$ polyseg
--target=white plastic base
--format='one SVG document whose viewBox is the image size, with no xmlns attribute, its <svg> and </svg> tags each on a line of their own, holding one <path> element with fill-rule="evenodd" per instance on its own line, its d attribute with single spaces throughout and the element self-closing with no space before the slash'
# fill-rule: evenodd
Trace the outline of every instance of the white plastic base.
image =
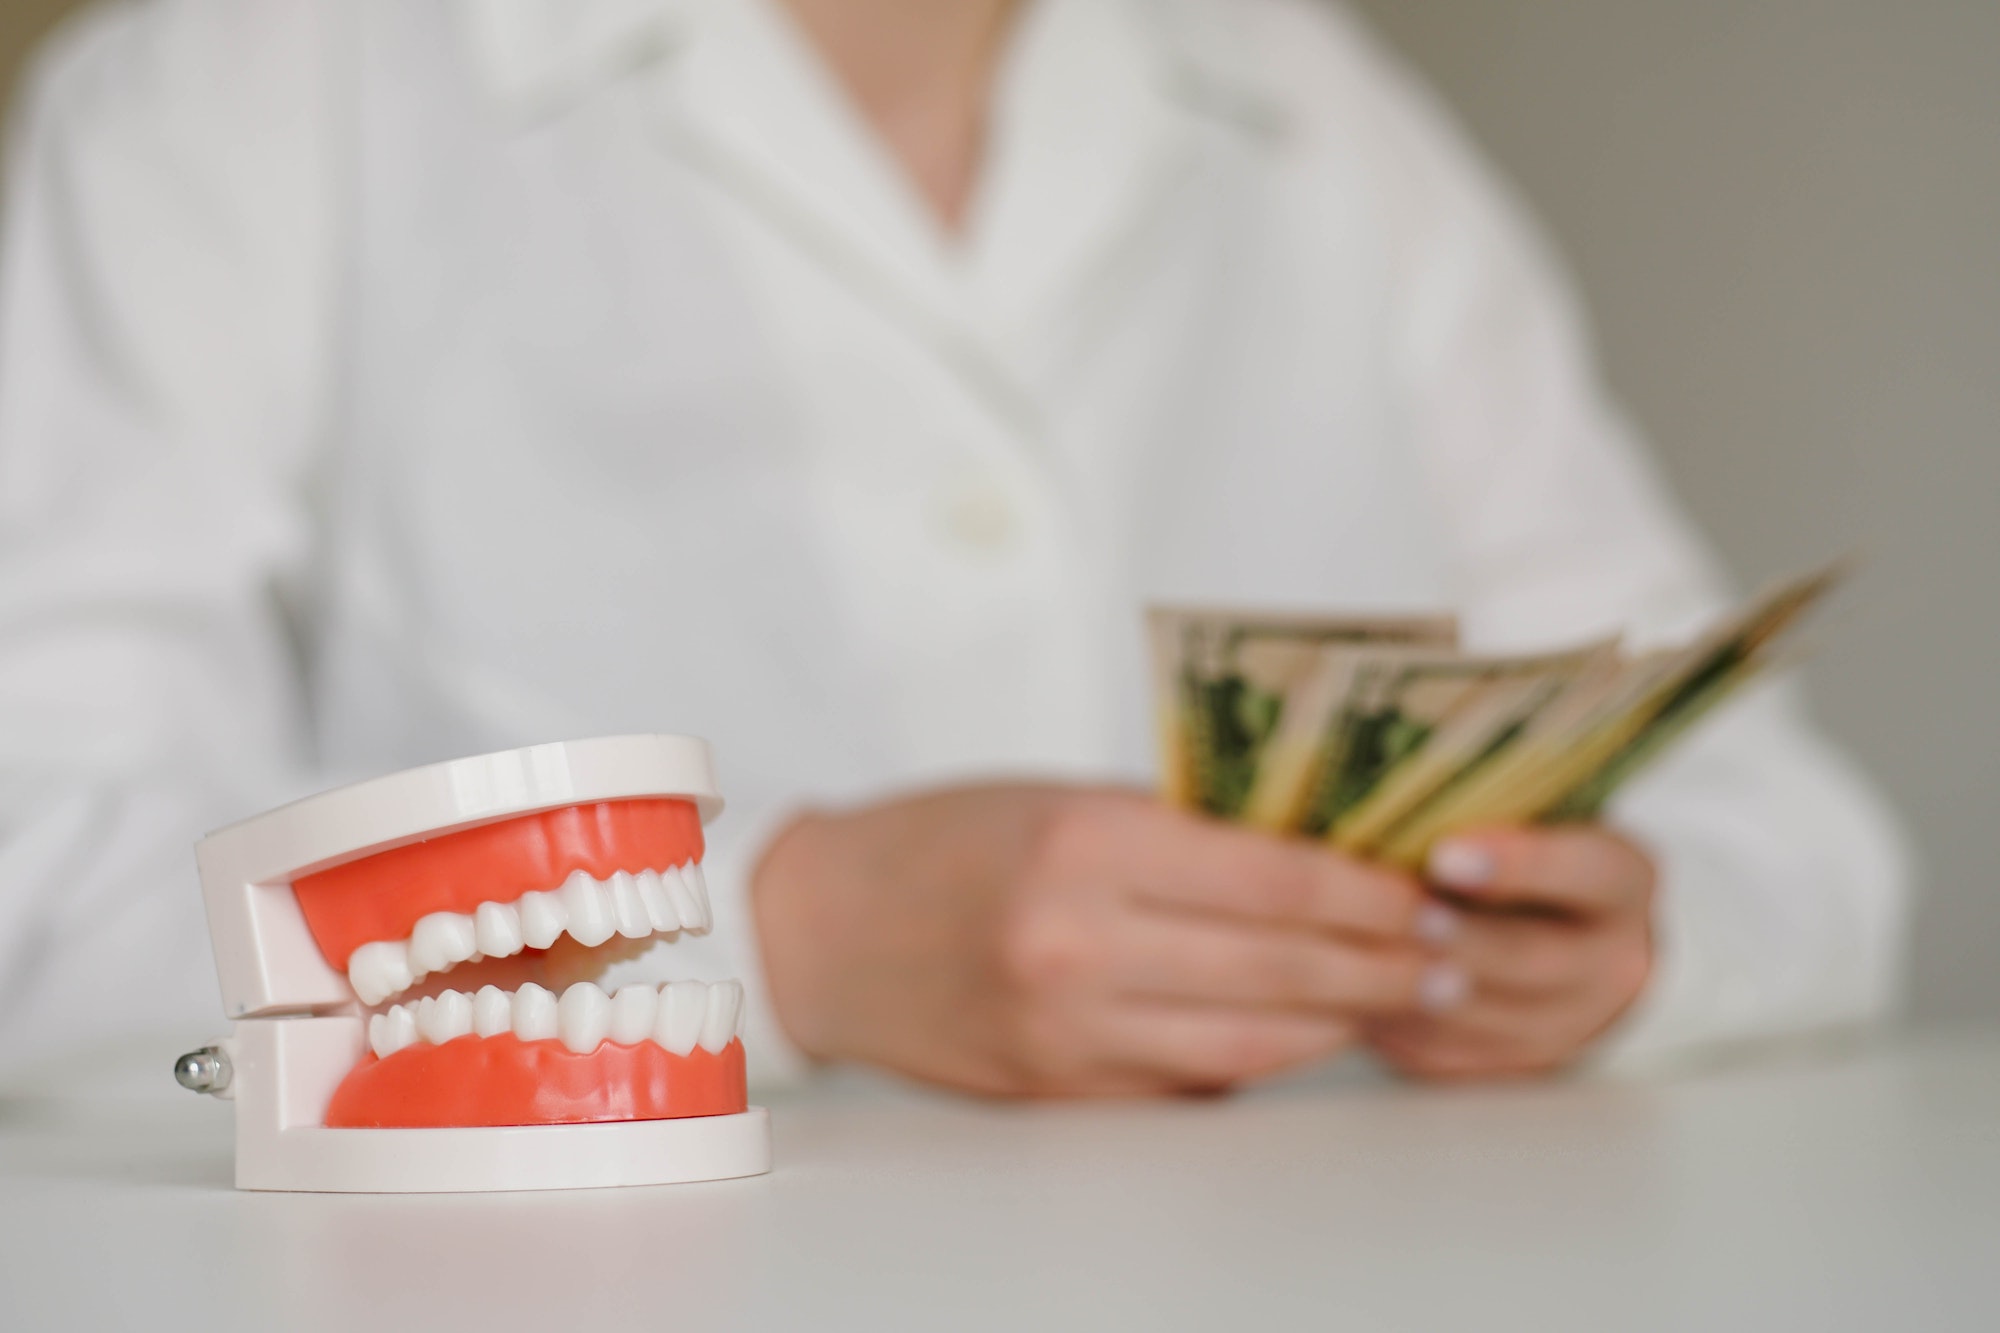
<svg viewBox="0 0 2000 1333">
<path fill-rule="evenodd" d="M 359 1016 L 246 1019 L 224 1045 L 235 1072 L 229 1095 L 236 1110 L 236 1186 L 241 1189 L 319 1192 L 465 1192 L 578 1188 L 677 1183 L 751 1176 L 771 1170 L 768 1114 L 760 1106 L 732 1115 L 552 1126 L 398 1129 L 330 1129 L 322 1121 L 333 1090 L 364 1054 L 364 1026 Z"/>
<path fill-rule="evenodd" d="M 291 1129 L 255 1147 L 238 1138 L 236 1186 L 248 1190 L 405 1193 L 564 1189 L 675 1183 L 743 1177 L 769 1172 L 771 1163 L 768 1115 L 762 1107 L 732 1115 L 574 1125 L 446 1129 Z"/>
</svg>

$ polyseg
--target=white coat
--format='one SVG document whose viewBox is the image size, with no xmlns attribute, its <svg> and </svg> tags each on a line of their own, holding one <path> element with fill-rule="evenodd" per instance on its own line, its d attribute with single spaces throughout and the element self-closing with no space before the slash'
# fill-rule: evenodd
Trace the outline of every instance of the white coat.
<svg viewBox="0 0 2000 1333">
<path fill-rule="evenodd" d="M 1575 312 L 1536 239 L 1429 100 L 1343 14 L 1303 0 L 1043 0 L 1029 8 L 1003 68 L 981 183 L 964 236 L 945 236 L 769 0 L 156 0 L 76 25 L 43 61 L 16 129 L 0 277 L 0 1045 L 7 1059 L 149 1027 L 199 1039 L 219 1021 L 188 847 L 201 831 L 327 783 L 531 741 L 640 730 L 689 731 L 714 741 L 731 809 L 711 835 L 719 928 L 682 971 L 757 978 L 741 887 L 764 837 L 788 809 L 980 774 L 1149 779 L 1139 608 L 1151 599 L 1459 612 L 1476 646 L 1565 644 L 1617 627 L 1645 640 L 1683 632 L 1726 602 L 1722 582 L 1598 384 Z M 1609 1050 L 1637 1054 L 1872 1019 L 1895 994 L 1907 887 L 1883 809 L 1776 690 L 1733 707 L 1633 789 L 1614 811 L 1661 859 L 1660 974 Z M 754 999 L 748 1042 L 768 1073 L 787 1053 Z"/>
</svg>

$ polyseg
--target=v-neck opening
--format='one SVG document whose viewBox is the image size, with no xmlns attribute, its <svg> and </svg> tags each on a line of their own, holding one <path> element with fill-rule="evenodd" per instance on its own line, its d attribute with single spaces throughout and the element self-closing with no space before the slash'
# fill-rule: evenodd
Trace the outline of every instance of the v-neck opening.
<svg viewBox="0 0 2000 1333">
<path fill-rule="evenodd" d="M 824 52 L 780 0 L 743 0 L 743 8 L 759 11 L 755 23 L 764 29 L 773 51 L 796 78 L 800 93 L 825 116 L 826 151 L 847 159 L 848 175 L 875 196 L 873 203 L 885 220 L 891 217 L 941 278 L 952 276 L 963 267 L 963 234 L 945 225 L 913 177 Z M 983 161 L 973 187 L 976 196 L 984 176 Z"/>
<path fill-rule="evenodd" d="M 1067 342 L 1063 331 L 1095 265 L 1150 216 L 1187 136 L 1185 110 L 1168 94 L 1171 56 L 1133 0 L 1034 0 L 1017 16 L 989 96 L 986 145 L 964 229 L 945 228 L 802 27 L 773 0 L 700 0 L 700 19 L 661 85 L 663 111 L 685 157 L 772 223 L 835 278 L 965 366 L 986 388 L 1005 382 L 1010 399 L 1033 400 Z"/>
</svg>

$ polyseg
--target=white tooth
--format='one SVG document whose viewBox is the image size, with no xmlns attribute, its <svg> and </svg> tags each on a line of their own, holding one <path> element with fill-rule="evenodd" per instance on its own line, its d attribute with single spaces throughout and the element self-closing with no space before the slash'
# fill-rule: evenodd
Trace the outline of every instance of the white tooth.
<svg viewBox="0 0 2000 1333">
<path fill-rule="evenodd" d="M 702 914 L 700 906 L 682 870 L 675 868 L 662 872 L 663 886 L 674 906 L 681 928 L 691 931 L 699 931 L 702 926 Z"/>
<path fill-rule="evenodd" d="M 416 984 L 416 974 L 409 961 L 407 943 L 402 941 L 379 941 L 379 952 L 377 956 L 378 977 L 385 981 L 390 994 L 398 993 Z"/>
<path fill-rule="evenodd" d="M 699 862 L 691 862 L 682 868 L 683 877 L 698 905 L 700 921 L 696 931 L 708 932 L 713 926 L 713 918 L 709 895 L 703 871 Z"/>
<path fill-rule="evenodd" d="M 680 921 L 663 884 L 660 872 L 646 869 L 634 877 L 654 932 L 673 932 L 680 930 Z"/>
<path fill-rule="evenodd" d="M 608 891 L 617 933 L 624 938 L 637 939 L 649 937 L 653 932 L 647 911 L 633 874 L 622 870 L 614 873 L 608 883 Z"/>
<path fill-rule="evenodd" d="M 568 913 L 567 933 L 587 947 L 595 947 L 602 944 L 614 934 L 616 929 L 608 893 L 604 886 L 580 869 L 572 873 L 559 892 Z"/>
<path fill-rule="evenodd" d="M 675 981 L 662 988 L 654 1030 L 654 1040 L 670 1052 L 679 1055 L 689 1054 L 700 1039 L 707 1003 L 707 984 L 699 981 Z"/>
<path fill-rule="evenodd" d="M 391 1053 L 388 1044 L 386 1026 L 387 1022 L 385 1014 L 378 1013 L 371 1016 L 368 1025 L 368 1040 L 370 1048 L 379 1059 Z"/>
<path fill-rule="evenodd" d="M 377 1003 L 387 995 L 381 991 L 381 984 L 372 965 L 372 955 L 365 953 L 367 946 L 362 946 L 352 951 L 347 968 L 347 975 L 350 985 L 365 1006 Z"/>
<path fill-rule="evenodd" d="M 513 905 L 488 901 L 480 904 L 474 914 L 475 936 L 479 953 L 489 957 L 508 957 L 520 952 L 524 944 L 520 915 Z"/>
<path fill-rule="evenodd" d="M 530 982 L 520 986 L 513 999 L 512 1029 L 516 1037 L 524 1041 L 554 1038 L 558 1031 L 557 999 L 552 992 L 537 984 Z"/>
<path fill-rule="evenodd" d="M 736 1037 L 743 996 L 742 988 L 739 982 L 731 980 L 712 984 L 709 988 L 699 1043 L 703 1048 L 718 1054 Z"/>
<path fill-rule="evenodd" d="M 472 1031 L 472 1002 L 470 996 L 461 991 L 446 990 L 434 997 L 426 997 L 420 1004 L 417 1019 L 418 1030 L 424 1039 L 434 1045 L 440 1045 Z"/>
<path fill-rule="evenodd" d="M 594 982 L 575 982 L 564 991 L 558 1005 L 558 1035 L 567 1048 L 576 1054 L 588 1054 L 596 1049 L 607 1037 L 610 1014 L 610 1000 Z"/>
<path fill-rule="evenodd" d="M 443 968 L 444 964 L 442 941 L 435 930 L 426 932 L 421 927 L 433 918 L 425 917 L 418 924 L 418 929 L 413 932 L 408 943 L 408 954 L 413 975 L 419 978 Z"/>
<path fill-rule="evenodd" d="M 443 1030 L 450 1034 L 443 1039 L 447 1041 L 472 1034 L 473 1026 L 473 993 L 449 989 L 439 996 L 440 1023 Z"/>
<path fill-rule="evenodd" d="M 383 1038 L 390 1054 L 404 1048 L 419 1040 L 415 1018 L 408 1006 L 399 1004 L 392 1007 L 383 1014 Z"/>
<path fill-rule="evenodd" d="M 470 915 L 446 911 L 430 913 L 418 921 L 410 940 L 410 958 L 413 971 L 420 973 L 439 972 L 468 959 L 477 949 L 474 922 Z"/>
<path fill-rule="evenodd" d="M 633 1045 L 649 1038 L 655 1021 L 657 1006 L 657 992 L 653 986 L 634 984 L 622 987 L 611 997 L 608 1032 L 610 1041 L 623 1045 Z"/>
<path fill-rule="evenodd" d="M 414 984 L 415 978 L 410 965 L 407 948 L 403 943 L 395 941 L 378 941 L 359 946 L 350 957 L 349 970 L 350 983 L 365 1005 L 375 1005 Z"/>
<path fill-rule="evenodd" d="M 568 922 L 568 912 L 557 891 L 529 891 L 516 904 L 519 913 L 522 936 L 525 946 L 545 950 L 561 935 Z"/>
<path fill-rule="evenodd" d="M 491 984 L 481 988 L 472 1000 L 472 1032 L 481 1037 L 491 1037 L 509 1032 L 512 1028 L 512 1001 L 508 993 Z"/>
</svg>

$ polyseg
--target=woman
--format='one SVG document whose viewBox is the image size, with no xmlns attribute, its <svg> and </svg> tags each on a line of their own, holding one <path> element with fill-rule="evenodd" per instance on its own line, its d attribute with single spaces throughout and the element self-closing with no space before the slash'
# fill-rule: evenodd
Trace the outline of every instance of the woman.
<svg viewBox="0 0 2000 1333">
<path fill-rule="evenodd" d="M 1894 997 L 1907 888 L 1884 811 L 1778 693 L 1735 705 L 1587 829 L 1491 829 L 1440 849 L 1432 880 L 1536 913 L 1444 911 L 1409 876 L 1174 813 L 1130 791 L 1147 770 L 1136 608 L 1152 599 L 1454 610 L 1482 648 L 1680 634 L 1724 603 L 1719 578 L 1597 385 L 1575 314 L 1530 231 L 1428 102 L 1341 13 L 1293 0 L 164 0 L 98 14 L 50 53 L 27 103 L 10 184 L 0 330 L 0 775 L 0 979 L 10 995 L 0 1039 L 16 1055 L 151 1021 L 193 1026 L 212 1008 L 186 846 L 200 830 L 333 780 L 535 740 L 631 730 L 689 730 L 716 742 L 732 807 L 710 861 L 724 943 L 756 940 L 754 960 L 676 954 L 678 969 L 763 976 L 747 1045 L 779 1075 L 808 1058 L 862 1060 L 990 1094 L 1131 1094 L 1233 1085 L 1363 1044 L 1414 1075 L 1485 1078 L 1874 1019 Z"/>
</svg>

